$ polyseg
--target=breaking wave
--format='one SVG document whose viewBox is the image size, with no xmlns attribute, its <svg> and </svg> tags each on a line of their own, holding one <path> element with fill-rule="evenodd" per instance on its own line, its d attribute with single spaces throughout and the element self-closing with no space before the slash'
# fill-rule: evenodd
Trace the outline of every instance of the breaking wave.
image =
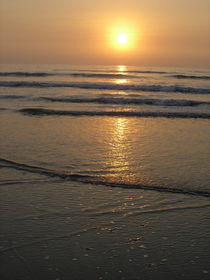
<svg viewBox="0 0 210 280">
<path fill-rule="evenodd" d="M 165 106 L 193 106 L 203 105 L 205 104 L 209 106 L 210 102 L 201 101 L 187 100 L 164 99 L 155 99 L 145 98 L 147 99 L 139 98 L 120 98 L 106 97 L 88 98 L 84 98 L 68 97 L 64 98 L 54 97 L 40 97 L 39 100 L 42 100 L 54 102 L 75 103 L 95 103 L 104 104 L 131 105 L 140 105 L 144 104 L 148 105 Z"/>
<path fill-rule="evenodd" d="M 156 186 L 136 184 L 120 184 L 107 181 L 106 180 L 105 178 L 101 178 L 98 176 L 85 175 L 74 173 L 58 172 L 53 170 L 21 163 L 1 158 L 0 159 L 0 167 L 3 168 L 10 168 L 38 174 L 50 177 L 53 177 L 72 181 L 76 181 L 84 183 L 89 183 L 97 185 L 103 185 L 111 187 L 115 187 L 127 189 L 140 189 L 156 191 L 162 192 L 181 193 L 179 194 L 194 195 L 208 197 L 210 196 L 210 193 L 206 191 L 194 190 L 190 190 L 186 189 L 182 190 L 177 188 L 169 188 L 162 186 Z"/>
<path fill-rule="evenodd" d="M 137 78 L 134 76 L 121 73 L 71 73 L 69 74 L 65 74 L 67 75 L 75 77 L 81 77 L 98 78 L 108 78 L 112 79 L 117 78 L 121 79 L 130 78 Z M 142 76 L 141 78 L 143 78 Z"/>
<path fill-rule="evenodd" d="M 44 77 L 56 75 L 52 73 L 40 72 L 0 72 L 0 77 L 11 77 L 9 76 L 14 77 L 14 76 L 17 77 Z"/>
<path fill-rule="evenodd" d="M 0 98 L 5 99 L 21 99 L 25 98 L 25 96 L 17 95 L 0 95 Z"/>
<path fill-rule="evenodd" d="M 1 87 L 35 87 L 39 88 L 62 87 L 76 88 L 87 89 L 95 89 L 114 90 L 133 91 L 156 92 L 174 92 L 185 93 L 206 94 L 210 94 L 210 89 L 205 88 L 201 88 L 187 87 L 173 85 L 169 86 L 159 85 L 135 84 L 123 84 L 105 83 L 99 82 L 95 83 L 87 82 L 46 82 L 26 81 L 1 81 L 0 84 Z"/>
<path fill-rule="evenodd" d="M 130 73 L 139 74 L 137 73 L 142 74 L 167 74 L 167 73 L 169 74 L 170 72 L 163 71 L 147 70 L 127 70 L 123 71 L 115 70 L 111 69 L 113 70 L 105 70 L 93 69 L 95 70 L 87 69 L 80 69 L 79 72 L 84 73 L 86 72 L 89 73 L 101 72 L 106 73 Z M 54 69 L 54 71 L 71 71 L 74 69 Z"/>
<path fill-rule="evenodd" d="M 19 170 L 27 171 L 28 172 L 37 173 L 41 175 L 45 175 L 51 177 L 58 177 L 64 179 L 68 178 L 71 179 L 79 179 L 91 177 L 89 175 L 73 174 L 68 174 L 56 172 L 45 168 L 34 166 L 29 165 L 15 162 L 16 161 L 12 161 L 0 158 L 0 167 L 7 168 L 11 168 Z"/>
<path fill-rule="evenodd" d="M 147 70 L 143 71 L 139 70 L 128 70 L 124 72 L 114 71 L 104 71 L 96 70 L 92 71 L 88 70 L 84 70 L 84 71 L 81 70 L 77 72 L 58 72 L 60 73 L 52 72 L 23 72 L 19 71 L 15 72 L 0 72 L 0 77 L 38 77 L 59 76 L 70 76 L 77 77 L 98 78 L 112 78 L 110 79 L 119 78 L 144 78 L 143 76 L 139 76 L 135 74 L 169 74 L 164 77 L 166 77 L 170 78 L 170 77 L 178 79 L 191 79 L 210 80 L 210 76 L 202 75 L 198 75 L 176 74 L 171 74 L 170 76 L 170 72 L 158 71 L 153 71 Z"/>
<path fill-rule="evenodd" d="M 196 79 L 200 80 L 198 79 L 203 80 L 210 80 L 210 76 L 202 76 L 188 75 L 181 74 L 178 74 L 174 75 L 169 76 L 175 78 L 180 79 L 194 79 L 198 80 Z"/>
<path fill-rule="evenodd" d="M 17 111 L 26 115 L 45 116 L 72 116 L 76 117 L 83 116 L 97 116 L 118 117 L 150 117 L 155 118 L 159 117 L 168 118 L 193 118 L 210 119 L 210 114 L 206 113 L 202 113 L 180 112 L 153 112 L 145 111 L 147 112 L 125 111 L 67 111 L 57 110 L 38 108 L 24 108 Z"/>
<path fill-rule="evenodd" d="M 65 73 L 59 72 L 61 73 L 57 73 L 39 72 L 0 72 L 0 77 L 39 77 L 58 76 L 66 76 L 81 77 L 106 78 L 135 78 L 135 76 L 129 75 L 127 75 L 123 73 L 89 73 L 81 72 Z"/>
</svg>

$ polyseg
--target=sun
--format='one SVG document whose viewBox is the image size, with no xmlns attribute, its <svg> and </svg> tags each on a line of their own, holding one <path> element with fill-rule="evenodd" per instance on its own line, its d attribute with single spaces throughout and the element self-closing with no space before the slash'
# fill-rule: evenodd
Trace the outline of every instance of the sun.
<svg viewBox="0 0 210 280">
<path fill-rule="evenodd" d="M 139 32 L 137 32 L 137 28 L 132 24 L 130 23 L 122 23 L 118 22 L 120 23 L 116 23 L 110 24 L 107 28 L 107 44 L 110 48 L 111 49 L 120 54 L 131 52 L 135 51 L 135 50 L 137 46 L 137 41 L 139 36 Z"/>
<path fill-rule="evenodd" d="M 117 39 L 118 44 L 122 45 L 126 45 L 128 42 L 128 35 L 125 33 L 120 33 L 122 34 L 118 34 L 116 39 Z"/>
</svg>

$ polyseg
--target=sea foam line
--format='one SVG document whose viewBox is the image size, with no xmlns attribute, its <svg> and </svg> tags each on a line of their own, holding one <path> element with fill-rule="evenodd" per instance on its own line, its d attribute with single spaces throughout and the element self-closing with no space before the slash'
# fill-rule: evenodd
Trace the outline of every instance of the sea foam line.
<svg viewBox="0 0 210 280">
<path fill-rule="evenodd" d="M 21 99 L 25 98 L 25 96 L 17 95 L 0 95 L 0 98 L 3 99 Z"/>
<path fill-rule="evenodd" d="M 200 101 L 191 100 L 171 99 L 163 99 L 141 98 L 137 98 L 119 97 L 105 97 L 101 96 L 103 97 L 90 98 L 80 97 L 81 98 L 73 97 L 41 97 L 36 99 L 41 100 L 54 102 L 75 103 L 94 103 L 105 104 L 126 105 L 140 105 L 144 104 L 148 105 L 165 106 L 188 106 L 209 105 L 210 103 L 210 102 Z"/>
<path fill-rule="evenodd" d="M 60 73 L 52 72 L 23 72 L 19 71 L 13 72 L 0 72 L 0 77 L 38 77 L 59 76 L 72 76 L 74 77 L 101 78 L 146 78 L 135 74 L 168 74 L 171 72 L 151 71 L 141 71 L 129 70 L 124 72 L 114 71 L 93 71 L 87 70 L 83 71 L 81 70 L 78 72 L 58 72 Z M 171 78 L 182 79 L 187 79 L 206 80 L 210 80 L 210 76 L 204 75 L 198 75 L 178 74 L 173 74 L 169 75 L 163 76 L 167 78 L 173 77 Z"/>
<path fill-rule="evenodd" d="M 0 72 L 0 77 L 42 77 L 53 76 L 56 74 L 44 72 Z"/>
<path fill-rule="evenodd" d="M 118 71 L 114 71 L 94 70 L 80 70 L 76 72 L 72 72 L 72 70 L 70 69 L 71 72 L 58 72 L 60 73 L 52 72 L 25 72 L 21 71 L 5 72 L 0 72 L 0 77 L 13 77 L 11 76 L 18 77 L 37 77 L 58 76 L 72 76 L 89 77 L 93 77 L 116 78 L 120 78 L 124 76 L 132 77 L 136 77 L 137 76 L 127 75 L 127 73 L 140 74 L 167 74 L 167 72 L 155 71 L 146 71 L 148 70 L 142 71 L 135 71 L 130 70 L 122 72 Z M 57 71 L 67 71 L 64 69 L 62 70 L 54 70 Z"/>
<path fill-rule="evenodd" d="M 174 75 L 171 75 L 167 77 L 171 77 L 179 79 L 188 79 L 203 80 L 210 80 L 210 76 L 198 75 L 200 76 L 193 75 L 178 74 Z"/>
<path fill-rule="evenodd" d="M 159 117 L 170 118 L 193 118 L 210 119 L 210 114 L 206 113 L 202 113 L 180 112 L 153 112 L 147 111 L 143 112 L 131 111 L 68 111 L 48 109 L 38 108 L 24 108 L 17 111 L 19 112 L 26 115 L 37 116 L 72 116 L 76 117 L 83 116 L 97 116 L 118 117 L 150 117 L 155 118 Z"/>
<path fill-rule="evenodd" d="M 48 169 L 31 165 L 20 163 L 2 158 L 0 158 L 0 167 L 3 168 L 10 168 L 18 170 L 22 170 L 27 172 L 36 173 L 50 177 L 56 177 L 62 179 L 81 182 L 84 183 L 89 183 L 97 185 L 103 185 L 111 187 L 115 187 L 129 189 L 140 189 L 164 192 L 176 193 L 190 195 L 194 195 L 208 197 L 210 196 L 210 192 L 205 191 L 193 190 L 185 190 L 173 188 L 169 188 L 162 186 L 155 186 L 136 184 L 128 185 L 130 184 L 121 184 L 105 181 L 97 176 L 97 177 L 87 175 L 83 175 L 74 173 L 69 174 L 65 173 L 58 172 Z"/>
<path fill-rule="evenodd" d="M 26 81 L 1 81 L 0 84 L 1 87 L 35 87 L 39 88 L 62 87 L 79 88 L 84 89 L 96 89 L 113 90 L 134 91 L 157 92 L 172 92 L 187 93 L 206 94 L 210 94 L 210 89 L 204 88 L 185 87 L 176 85 L 167 86 L 161 85 L 157 85 L 135 84 L 125 84 L 105 83 L 99 82 L 95 83 L 87 82 L 46 82 Z"/>
</svg>

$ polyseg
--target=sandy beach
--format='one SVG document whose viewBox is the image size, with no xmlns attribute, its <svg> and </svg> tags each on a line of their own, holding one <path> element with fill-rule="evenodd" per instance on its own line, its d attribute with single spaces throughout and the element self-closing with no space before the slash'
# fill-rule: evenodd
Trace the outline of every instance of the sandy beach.
<svg viewBox="0 0 210 280">
<path fill-rule="evenodd" d="M 0 237 L 1 247 L 0 264 L 1 262 L 0 278 L 5 280 L 34 279 L 44 280 L 49 279 L 79 279 L 169 279 L 186 280 L 209 279 L 209 267 L 210 237 L 209 212 L 210 204 L 208 198 L 190 195 L 174 194 L 165 194 L 155 191 L 148 191 L 132 189 L 125 190 L 101 186 L 63 181 L 56 179 L 46 180 L 45 176 L 29 175 L 21 171 L 15 171 L 5 168 L 7 175 L 26 178 L 21 183 L 10 181 L 2 183 L 0 189 L 1 233 Z"/>
</svg>

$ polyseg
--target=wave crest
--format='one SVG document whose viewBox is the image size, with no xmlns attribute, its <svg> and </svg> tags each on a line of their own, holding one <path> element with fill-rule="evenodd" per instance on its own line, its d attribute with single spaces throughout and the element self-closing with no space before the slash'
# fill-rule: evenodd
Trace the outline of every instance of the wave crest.
<svg viewBox="0 0 210 280">
<path fill-rule="evenodd" d="M 97 185 L 103 185 L 111 187 L 115 187 L 129 189 L 140 189 L 156 191 L 162 192 L 181 193 L 179 194 L 194 195 L 208 197 L 210 196 L 210 193 L 206 191 L 192 190 L 184 190 L 173 188 L 169 188 L 161 186 L 155 186 L 136 184 L 128 185 L 130 184 L 121 184 L 109 182 L 101 178 L 92 176 L 73 173 L 68 174 L 40 167 L 24 164 L 9 160 L 1 158 L 0 159 L 0 167 L 3 168 L 10 168 L 18 170 L 22 170 L 27 172 L 36 173 L 50 177 L 56 177 L 62 179 L 74 181 L 77 181 L 85 183 L 91 183 Z"/>
<path fill-rule="evenodd" d="M 210 80 L 210 76 L 202 76 L 188 75 L 181 74 L 178 74 L 174 75 L 169 76 L 175 78 L 180 79 L 194 79 L 198 80 L 196 79 L 201 80 Z"/>
<path fill-rule="evenodd" d="M 140 70 L 128 70 L 124 72 L 114 71 L 97 71 L 83 70 L 85 71 L 75 72 L 58 72 L 60 73 L 52 72 L 23 72 L 19 71 L 15 72 L 0 72 L 0 77 L 38 77 L 59 76 L 70 76 L 77 77 L 98 78 L 112 78 L 110 79 L 119 78 L 119 79 L 126 78 L 145 78 L 141 75 L 139 76 L 135 74 L 168 74 L 164 77 L 168 78 L 173 77 L 171 78 L 182 79 L 191 79 L 210 80 L 210 76 L 202 75 L 196 75 L 178 74 L 174 74 L 168 75 L 171 73 L 169 72 L 160 71 Z"/>
<path fill-rule="evenodd" d="M 0 84 L 1 87 L 35 87 L 39 88 L 62 87 L 79 88 L 84 89 L 97 89 L 112 90 L 133 91 L 156 92 L 174 92 L 185 93 L 206 94 L 210 94 L 210 89 L 202 88 L 186 87 L 173 85 L 169 86 L 159 85 L 135 84 L 123 84 L 105 83 L 97 82 L 99 83 L 83 82 L 47 82 L 25 81 L 1 81 Z"/>
<path fill-rule="evenodd" d="M 97 116 L 118 117 L 150 117 L 155 118 L 159 117 L 168 118 L 195 118 L 210 119 L 210 114 L 206 113 L 176 112 L 149 112 L 123 111 L 67 111 L 38 108 L 24 108 L 17 111 L 26 115 L 45 116 L 72 116 L 76 117 L 83 116 Z"/>
<path fill-rule="evenodd" d="M 0 72 L 0 77 L 11 77 L 9 76 L 14 77 L 14 76 L 17 77 L 43 77 L 52 76 L 55 74 L 43 72 Z"/>
<path fill-rule="evenodd" d="M 146 104 L 146 105 L 167 106 L 196 106 L 205 104 L 209 106 L 210 102 L 199 101 L 189 100 L 184 100 L 166 99 L 136 98 L 129 98 L 121 97 L 123 98 L 116 97 L 118 98 L 112 97 L 106 97 L 88 98 L 84 98 L 68 97 L 64 98 L 56 97 L 41 97 L 37 100 L 42 100 L 54 102 L 75 103 L 93 103 L 106 104 L 127 105 L 141 105 Z"/>
</svg>

